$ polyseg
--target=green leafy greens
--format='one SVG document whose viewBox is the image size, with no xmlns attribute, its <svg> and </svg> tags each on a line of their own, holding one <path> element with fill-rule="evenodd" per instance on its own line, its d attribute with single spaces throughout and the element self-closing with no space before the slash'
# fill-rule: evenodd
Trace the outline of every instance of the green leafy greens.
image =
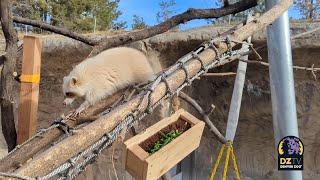
<svg viewBox="0 0 320 180">
<path fill-rule="evenodd" d="M 150 155 L 151 154 L 152 154 L 156 152 L 169 143 L 174 139 L 181 135 L 182 133 L 177 130 L 173 130 L 169 132 L 170 133 L 165 134 L 160 131 L 161 135 L 161 136 L 160 140 L 156 141 L 153 147 L 148 151 Z"/>
</svg>

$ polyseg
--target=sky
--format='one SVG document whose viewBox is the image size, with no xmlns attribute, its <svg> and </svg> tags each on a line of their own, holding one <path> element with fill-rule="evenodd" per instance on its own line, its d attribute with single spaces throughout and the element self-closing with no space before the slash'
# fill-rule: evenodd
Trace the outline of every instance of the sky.
<svg viewBox="0 0 320 180">
<path fill-rule="evenodd" d="M 159 5 L 159 0 L 120 0 L 119 8 L 122 14 L 118 19 L 118 21 L 127 21 L 127 29 L 131 29 L 133 15 L 137 15 L 143 18 L 147 25 L 151 26 L 157 24 L 156 13 L 160 10 Z M 176 0 L 176 5 L 172 8 L 175 12 L 176 15 L 185 11 L 189 8 L 217 8 L 217 5 L 215 5 L 213 0 Z M 209 22 L 205 20 L 194 20 L 180 26 L 181 29 L 187 29 L 205 25 Z M 300 17 L 299 13 L 296 8 L 291 7 L 289 10 L 289 17 L 296 19 Z"/>
</svg>

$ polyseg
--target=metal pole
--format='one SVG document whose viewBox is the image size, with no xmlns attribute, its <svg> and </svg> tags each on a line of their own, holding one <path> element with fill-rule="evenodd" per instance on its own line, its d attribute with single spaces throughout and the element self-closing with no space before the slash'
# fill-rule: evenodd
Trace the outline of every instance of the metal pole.
<svg viewBox="0 0 320 180">
<path fill-rule="evenodd" d="M 286 136 L 290 135 L 298 137 L 298 128 L 296 110 L 296 106 L 294 84 L 293 72 L 292 67 L 292 59 L 290 39 L 289 23 L 288 12 L 286 12 L 270 25 L 267 29 L 268 57 L 270 65 L 269 69 L 271 94 L 273 117 L 274 134 L 276 147 L 277 147 L 279 140 Z M 282 179 L 287 180 L 302 180 L 302 171 L 280 171 Z M 281 0 L 266 0 L 266 6 L 267 10 L 272 8 L 276 4 Z"/>
<path fill-rule="evenodd" d="M 239 60 L 238 65 L 237 73 L 234 85 L 232 97 L 229 111 L 227 124 L 226 133 L 226 139 L 231 141 L 233 142 L 235 135 L 238 123 L 239 116 L 241 105 L 243 90 L 245 79 L 247 66 L 247 62 L 240 61 Z M 247 16 L 247 23 L 251 21 L 252 21 L 253 18 L 251 14 L 253 12 L 249 12 Z M 244 51 L 248 51 L 249 49 L 249 45 L 245 44 L 242 45 L 242 50 Z M 240 60 L 248 60 L 248 55 L 241 57 Z M 251 43 L 251 35 L 247 40 L 248 43 Z"/>
</svg>

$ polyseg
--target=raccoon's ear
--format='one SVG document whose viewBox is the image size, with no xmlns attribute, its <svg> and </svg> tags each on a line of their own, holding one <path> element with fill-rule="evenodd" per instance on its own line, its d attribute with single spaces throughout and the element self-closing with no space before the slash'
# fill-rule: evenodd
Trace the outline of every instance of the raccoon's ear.
<svg viewBox="0 0 320 180">
<path fill-rule="evenodd" d="M 71 80 L 72 85 L 76 85 L 77 83 L 77 78 L 76 77 L 72 77 Z"/>
</svg>

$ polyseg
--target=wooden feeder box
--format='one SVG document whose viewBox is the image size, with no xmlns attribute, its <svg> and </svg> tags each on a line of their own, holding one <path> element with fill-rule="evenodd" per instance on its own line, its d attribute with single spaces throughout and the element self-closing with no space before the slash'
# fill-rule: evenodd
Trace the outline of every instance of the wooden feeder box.
<svg viewBox="0 0 320 180">
<path fill-rule="evenodd" d="M 182 160 L 199 146 L 202 134 L 205 124 L 204 122 L 199 120 L 184 110 L 181 109 L 170 117 L 163 119 L 139 134 L 126 141 L 124 144 L 126 148 L 125 153 L 126 153 L 125 166 L 127 171 L 137 180 L 156 180 Z M 147 152 L 150 147 L 153 147 L 154 143 L 159 140 L 162 134 L 166 134 L 177 129 L 183 133 L 164 146 L 152 155 Z"/>
</svg>

